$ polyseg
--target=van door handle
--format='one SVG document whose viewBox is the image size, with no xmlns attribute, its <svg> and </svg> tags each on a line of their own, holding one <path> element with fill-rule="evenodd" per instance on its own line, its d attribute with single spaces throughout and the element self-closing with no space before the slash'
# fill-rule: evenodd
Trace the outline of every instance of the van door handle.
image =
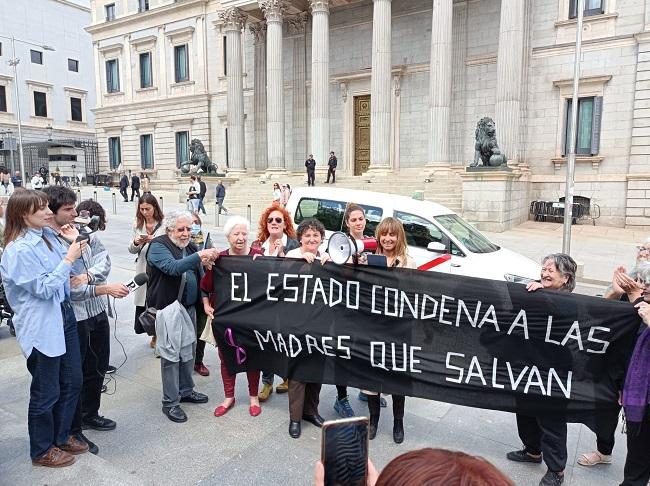
<svg viewBox="0 0 650 486">
<path fill-rule="evenodd" d="M 453 267 L 458 268 L 456 267 L 461 267 L 461 264 L 453 263 L 451 263 L 451 267 Z"/>
</svg>

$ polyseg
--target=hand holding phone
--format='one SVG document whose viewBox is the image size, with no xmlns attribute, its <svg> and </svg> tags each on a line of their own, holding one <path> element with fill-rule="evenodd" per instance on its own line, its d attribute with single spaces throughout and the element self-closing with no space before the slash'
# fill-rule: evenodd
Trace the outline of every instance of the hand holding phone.
<svg viewBox="0 0 650 486">
<path fill-rule="evenodd" d="M 349 486 L 366 486 L 368 477 L 368 417 L 354 417 L 351 418 L 324 422 L 322 429 L 322 438 L 321 459 L 324 469 L 324 486 L 344 485 Z"/>
</svg>

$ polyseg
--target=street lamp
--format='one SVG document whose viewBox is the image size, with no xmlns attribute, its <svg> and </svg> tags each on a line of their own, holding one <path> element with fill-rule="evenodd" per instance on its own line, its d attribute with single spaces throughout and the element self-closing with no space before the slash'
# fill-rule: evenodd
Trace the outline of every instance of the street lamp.
<svg viewBox="0 0 650 486">
<path fill-rule="evenodd" d="M 18 146 L 20 165 L 20 169 L 22 177 L 26 177 L 24 160 L 22 134 L 22 126 L 18 80 L 17 66 L 21 60 L 16 57 L 15 42 L 19 42 L 30 45 L 36 46 L 48 51 L 55 51 L 54 47 L 47 45 L 38 44 L 16 38 L 12 35 L 11 37 L 0 35 L 0 38 L 10 39 L 12 46 L 12 59 L 9 60 L 9 65 L 13 67 L 14 73 L 14 83 L 16 103 L 16 109 L 18 133 Z"/>
</svg>

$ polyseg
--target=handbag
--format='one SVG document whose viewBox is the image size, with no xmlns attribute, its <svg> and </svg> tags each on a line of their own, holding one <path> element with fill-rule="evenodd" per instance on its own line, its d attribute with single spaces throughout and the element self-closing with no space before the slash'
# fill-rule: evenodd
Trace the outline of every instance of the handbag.
<svg viewBox="0 0 650 486">
<path fill-rule="evenodd" d="M 138 317 L 138 321 L 147 335 L 151 336 L 155 336 L 155 329 L 157 309 L 154 307 L 146 307 L 145 311 Z M 177 299 L 180 302 L 184 289 L 186 281 L 186 274 L 182 273 L 181 282 Z"/>
<path fill-rule="evenodd" d="M 200 337 L 200 339 L 207 343 L 211 344 L 216 347 L 217 345 L 215 337 L 213 332 L 212 325 L 212 318 L 208 317 L 203 331 Z"/>
</svg>

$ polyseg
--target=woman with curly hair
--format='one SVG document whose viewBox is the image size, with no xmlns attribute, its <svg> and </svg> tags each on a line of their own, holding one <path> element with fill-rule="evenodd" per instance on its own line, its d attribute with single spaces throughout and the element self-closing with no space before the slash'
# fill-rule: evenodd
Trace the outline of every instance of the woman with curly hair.
<svg viewBox="0 0 650 486">
<path fill-rule="evenodd" d="M 296 239 L 296 231 L 291 216 L 285 208 L 278 204 L 274 203 L 263 211 L 259 219 L 257 239 L 252 243 L 251 247 L 261 250 L 265 256 L 271 256 L 284 257 L 286 252 L 299 247 L 299 243 Z M 262 381 L 263 387 L 259 394 L 259 398 L 260 402 L 265 402 L 269 398 L 273 391 L 274 374 L 270 372 L 263 372 L 262 377 Z M 276 386 L 276 392 L 280 394 L 288 392 L 288 380 L 284 379 L 282 384 Z"/>
</svg>

